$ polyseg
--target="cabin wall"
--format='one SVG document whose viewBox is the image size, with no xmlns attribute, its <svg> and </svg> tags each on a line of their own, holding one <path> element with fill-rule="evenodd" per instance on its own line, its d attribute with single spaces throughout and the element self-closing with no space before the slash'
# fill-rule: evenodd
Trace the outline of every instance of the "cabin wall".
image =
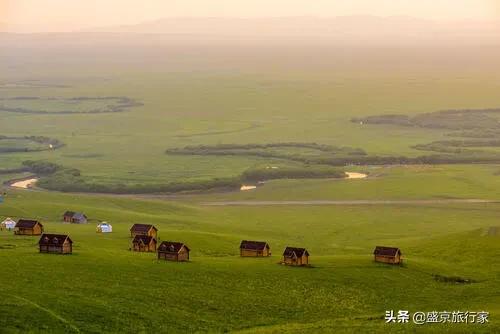
<svg viewBox="0 0 500 334">
<path fill-rule="evenodd" d="M 71 254 L 72 252 L 72 245 L 68 242 L 65 243 L 65 244 L 61 246 L 60 245 L 54 246 L 56 245 L 40 245 L 39 248 L 39 252 L 42 253 L 63 254 Z"/>
<path fill-rule="evenodd" d="M 189 259 L 189 252 L 183 248 L 183 250 L 182 248 L 178 255 L 178 261 L 188 261 Z"/>
<path fill-rule="evenodd" d="M 34 228 L 18 228 L 15 230 L 15 234 L 18 235 L 41 235 L 42 233 L 42 228 L 38 225 Z"/>
<path fill-rule="evenodd" d="M 375 255 L 375 257 L 374 258 L 376 262 L 386 263 L 393 264 L 399 264 L 401 260 L 399 255 L 395 256 L 396 257 L 388 256 Z"/>
<path fill-rule="evenodd" d="M 42 226 L 41 226 L 37 224 L 33 229 L 33 235 L 41 235 L 43 231 L 43 230 Z"/>
<path fill-rule="evenodd" d="M 308 260 L 308 256 L 304 255 L 304 256 L 296 258 L 290 257 L 285 257 L 284 255 L 283 262 L 288 265 L 298 266 L 307 265 L 309 264 Z"/>
<path fill-rule="evenodd" d="M 138 243 L 134 243 L 133 245 L 133 249 L 134 251 L 143 252 L 155 252 L 156 250 L 156 243 L 154 242 L 152 242 L 148 245 L 143 245 Z"/>
<path fill-rule="evenodd" d="M 170 261 L 178 261 L 178 254 L 172 253 L 159 252 L 158 254 L 158 258 L 163 260 Z"/>
<path fill-rule="evenodd" d="M 245 257 L 257 257 L 257 251 L 254 250 L 240 249 L 240 256 Z"/>
<path fill-rule="evenodd" d="M 257 257 L 270 256 L 270 252 L 266 249 L 262 251 L 263 250 L 256 250 L 240 249 L 240 256 L 245 257 Z"/>
<path fill-rule="evenodd" d="M 171 261 L 177 261 L 177 254 L 171 253 L 162 252 L 158 252 L 158 259 L 166 260 Z"/>
<path fill-rule="evenodd" d="M 68 242 L 65 242 L 65 243 L 62 248 L 62 253 L 67 254 L 72 253 L 72 244 Z"/>
</svg>

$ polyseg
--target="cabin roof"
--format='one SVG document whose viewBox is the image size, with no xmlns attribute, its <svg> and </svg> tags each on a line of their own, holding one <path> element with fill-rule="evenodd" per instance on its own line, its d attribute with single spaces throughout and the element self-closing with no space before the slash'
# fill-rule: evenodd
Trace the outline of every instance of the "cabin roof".
<svg viewBox="0 0 500 334">
<path fill-rule="evenodd" d="M 67 211 L 64 213 L 64 217 L 70 217 L 74 219 L 86 219 L 87 217 L 86 215 L 80 212 Z"/>
<path fill-rule="evenodd" d="M 134 224 L 130 229 L 131 232 L 147 232 L 152 228 L 156 230 L 157 230 L 153 225 L 149 224 Z"/>
<path fill-rule="evenodd" d="M 159 252 L 172 253 L 179 253 L 180 250 L 184 247 L 185 247 L 187 251 L 190 251 L 189 247 L 188 247 L 183 243 L 179 242 L 163 241 L 160 245 L 158 249 Z"/>
<path fill-rule="evenodd" d="M 73 243 L 71 239 L 68 235 L 56 234 L 44 234 L 40 237 L 39 244 L 40 245 L 62 245 L 66 240 L 70 243 L 72 244 Z"/>
<path fill-rule="evenodd" d="M 399 254 L 400 256 L 401 254 L 401 252 L 399 248 L 394 247 L 376 246 L 376 247 L 373 253 L 375 255 L 385 256 L 389 256 L 393 257 Z"/>
<path fill-rule="evenodd" d="M 240 249 L 259 250 L 264 250 L 265 248 L 269 248 L 269 246 L 267 242 L 261 241 L 253 241 L 243 240 L 240 245 Z"/>
<path fill-rule="evenodd" d="M 295 253 L 296 258 L 297 257 L 301 257 L 304 255 L 309 256 L 309 255 L 308 251 L 304 248 L 288 247 L 286 247 L 284 251 L 283 256 L 288 257 L 293 257 Z"/>
<path fill-rule="evenodd" d="M 137 235 L 136 235 L 133 240 L 133 243 L 139 243 L 141 242 L 145 244 L 150 244 L 152 241 L 156 241 L 156 239 L 151 236 Z"/>
<path fill-rule="evenodd" d="M 40 224 L 41 225 L 39 221 L 35 220 L 23 219 L 19 219 L 17 223 L 16 222 L 16 227 L 23 228 L 33 228 L 38 224 Z"/>
</svg>

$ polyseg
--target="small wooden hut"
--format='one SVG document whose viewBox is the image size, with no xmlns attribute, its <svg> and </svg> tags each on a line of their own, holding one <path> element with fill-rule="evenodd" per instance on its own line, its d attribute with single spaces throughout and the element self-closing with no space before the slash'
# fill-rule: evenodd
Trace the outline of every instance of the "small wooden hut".
<svg viewBox="0 0 500 334">
<path fill-rule="evenodd" d="M 43 232 L 43 226 L 40 222 L 36 220 L 21 219 L 16 223 L 15 227 L 14 232 L 17 235 L 41 235 Z"/>
<path fill-rule="evenodd" d="M 86 215 L 80 212 L 66 211 L 63 216 L 63 221 L 66 222 L 78 224 L 86 224 L 88 221 L 88 219 Z"/>
<path fill-rule="evenodd" d="M 240 256 L 243 257 L 264 257 L 271 256 L 271 254 L 270 247 L 268 243 L 263 241 L 253 241 L 243 240 L 240 244 Z"/>
<path fill-rule="evenodd" d="M 130 229 L 132 239 L 136 236 L 150 236 L 156 239 L 158 230 L 155 226 L 148 224 L 134 224 Z"/>
<path fill-rule="evenodd" d="M 158 248 L 158 259 L 169 261 L 179 261 L 177 262 L 185 261 L 189 261 L 189 255 L 190 249 L 183 243 L 177 242 L 163 241 Z"/>
<path fill-rule="evenodd" d="M 54 234 L 43 234 L 39 241 L 39 252 L 42 253 L 65 254 L 72 254 L 72 246 L 73 242 L 68 235 Z"/>
<path fill-rule="evenodd" d="M 150 236 L 140 235 L 136 235 L 133 240 L 132 243 L 132 249 L 133 251 L 142 252 L 155 252 L 157 247 L 157 242 L 155 238 Z"/>
<path fill-rule="evenodd" d="M 309 264 L 309 255 L 308 251 L 304 248 L 288 247 L 285 248 L 283 255 L 283 263 L 287 265 L 298 266 L 304 266 Z"/>
<path fill-rule="evenodd" d="M 379 262 L 391 264 L 401 264 L 402 262 L 402 257 L 401 259 L 402 254 L 400 249 L 395 247 L 376 246 L 376 247 L 373 253 L 374 255 L 374 261 Z"/>
</svg>

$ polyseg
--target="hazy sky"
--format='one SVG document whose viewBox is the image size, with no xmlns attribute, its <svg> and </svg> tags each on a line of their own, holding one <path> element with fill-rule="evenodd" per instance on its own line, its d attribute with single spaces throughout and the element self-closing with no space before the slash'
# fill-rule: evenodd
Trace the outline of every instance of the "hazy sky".
<svg viewBox="0 0 500 334">
<path fill-rule="evenodd" d="M 9 24 L 10 30 L 36 31 L 69 31 L 90 27 L 136 23 L 166 17 L 264 17 L 287 16 L 320 16 L 371 15 L 390 16 L 401 15 L 433 19 L 460 20 L 464 19 L 481 20 L 500 19 L 500 0 L 0 0 L 0 24 Z"/>
</svg>

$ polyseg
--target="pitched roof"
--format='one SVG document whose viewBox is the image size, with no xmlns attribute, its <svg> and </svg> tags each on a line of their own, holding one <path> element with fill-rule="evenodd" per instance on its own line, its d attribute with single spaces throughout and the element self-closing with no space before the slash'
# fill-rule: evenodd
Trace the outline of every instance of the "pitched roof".
<svg viewBox="0 0 500 334">
<path fill-rule="evenodd" d="M 68 235 L 54 234 L 44 234 L 40 237 L 39 244 L 40 245 L 62 245 L 67 239 L 71 244 L 73 243 L 69 236 Z"/>
<path fill-rule="evenodd" d="M 187 251 L 190 251 L 189 247 L 188 247 L 183 243 L 179 242 L 163 241 L 160 245 L 158 249 L 159 252 L 174 253 L 179 253 L 183 246 L 185 247 Z"/>
<path fill-rule="evenodd" d="M 153 225 L 147 224 L 134 224 L 130 229 L 131 232 L 147 232 L 152 228 L 156 229 Z"/>
<path fill-rule="evenodd" d="M 401 254 L 400 248 L 392 247 L 376 246 L 376 247 L 373 253 L 374 255 L 387 256 L 395 256 L 399 253 L 400 256 Z"/>
<path fill-rule="evenodd" d="M 41 225 L 39 221 L 35 220 L 21 219 L 19 219 L 15 227 L 24 228 L 33 228 L 38 224 L 40 224 Z"/>
<path fill-rule="evenodd" d="M 87 217 L 86 215 L 80 212 L 67 211 L 64 213 L 64 217 L 70 217 L 74 219 L 86 219 Z"/>
<path fill-rule="evenodd" d="M 253 241 L 243 240 L 240 245 L 240 249 L 259 250 L 264 250 L 265 248 L 269 248 L 269 246 L 267 242 L 259 241 Z"/>
<path fill-rule="evenodd" d="M 72 211 L 66 211 L 64 214 L 65 218 L 66 216 L 69 217 L 74 217 L 72 216 L 76 213 Z"/>
<path fill-rule="evenodd" d="M 309 255 L 308 251 L 304 248 L 288 247 L 286 247 L 285 252 L 284 250 L 283 256 L 288 257 L 293 257 L 294 255 L 297 257 L 301 257 L 304 255 L 309 256 Z"/>
<path fill-rule="evenodd" d="M 136 235 L 133 240 L 133 243 L 138 243 L 143 242 L 141 243 L 147 244 L 151 243 L 152 240 L 156 241 L 156 239 L 151 236 L 137 235 Z"/>
<path fill-rule="evenodd" d="M 73 216 L 73 219 L 87 219 L 87 216 L 84 214 L 79 212 L 75 212 Z"/>
</svg>

